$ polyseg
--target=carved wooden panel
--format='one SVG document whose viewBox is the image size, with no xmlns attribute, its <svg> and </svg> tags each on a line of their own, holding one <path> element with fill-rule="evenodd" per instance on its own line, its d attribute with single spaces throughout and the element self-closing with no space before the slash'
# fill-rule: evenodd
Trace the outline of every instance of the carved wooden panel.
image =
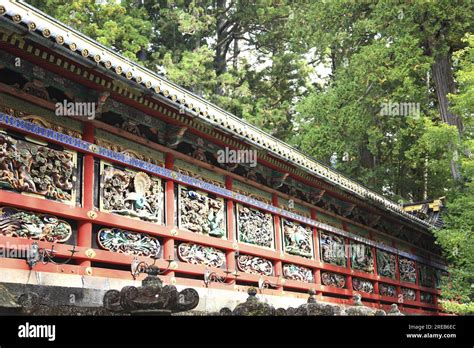
<svg viewBox="0 0 474 348">
<path fill-rule="evenodd" d="M 101 162 L 101 169 L 100 206 L 100 210 L 153 222 L 159 223 L 163 223 L 163 211 L 164 199 L 162 183 L 159 178 L 149 176 L 148 174 L 127 169 L 120 169 L 104 162 Z"/>
<path fill-rule="evenodd" d="M 313 273 L 311 269 L 304 267 L 292 264 L 284 264 L 283 267 L 283 274 L 286 279 L 288 279 L 300 281 L 308 283 L 313 282 Z"/>
<path fill-rule="evenodd" d="M 237 259 L 237 265 L 239 270 L 248 273 L 253 274 L 264 275 L 269 276 L 273 274 L 273 265 L 269 260 L 255 256 L 247 255 L 239 255 Z"/>
<path fill-rule="evenodd" d="M 301 256 L 308 258 L 313 258 L 313 233 L 311 227 L 300 224 L 300 223 L 289 220 L 282 218 L 284 248 L 285 252 L 291 254 Z"/>
<path fill-rule="evenodd" d="M 377 269 L 378 275 L 391 278 L 394 279 L 396 278 L 396 255 L 381 250 L 377 250 Z"/>
<path fill-rule="evenodd" d="M 0 207 L 0 235 L 11 237 L 18 237 L 39 240 L 56 243 L 66 242 L 72 236 L 72 230 L 69 223 L 54 216 L 16 209 L 17 208 L 5 207 Z"/>
<path fill-rule="evenodd" d="M 340 288 L 345 288 L 346 284 L 346 277 L 343 275 L 335 273 L 329 272 L 321 272 L 321 282 L 324 286 L 328 286 Z"/>
<path fill-rule="evenodd" d="M 345 267 L 347 262 L 344 238 L 337 235 L 325 232 L 320 232 L 320 239 L 321 257 L 321 261 Z"/>
<path fill-rule="evenodd" d="M 30 138 L 24 138 L 29 140 L 16 139 L 3 132 L 0 132 L 0 188 L 6 188 L 21 192 L 38 195 L 48 199 L 70 203 L 74 203 L 76 194 L 75 185 L 77 172 L 76 163 L 76 153 L 65 150 L 56 150 L 42 144 L 44 143 Z"/>
<path fill-rule="evenodd" d="M 181 260 L 193 264 L 201 264 L 206 266 L 217 267 L 222 267 L 225 263 L 226 258 L 224 252 L 215 248 L 209 246 L 205 246 L 192 243 L 181 243 L 178 247 L 178 255 Z"/>
<path fill-rule="evenodd" d="M 181 186 L 179 188 L 179 207 L 178 211 L 179 217 L 179 227 L 194 232 L 221 238 L 226 236 L 226 228 L 224 204 L 224 200 L 221 198 L 213 196 L 204 192 L 198 191 L 194 189 Z"/>
<path fill-rule="evenodd" d="M 364 271 L 369 273 L 373 273 L 374 269 L 374 258 L 372 250 L 372 247 L 369 246 L 362 243 L 352 241 L 350 242 L 351 250 L 350 248 L 351 256 L 351 267 L 354 269 Z"/>
<path fill-rule="evenodd" d="M 251 208 L 237 204 L 237 225 L 239 241 L 273 249 L 274 242 L 273 219 L 271 214 L 263 212 L 253 208 Z"/>
<path fill-rule="evenodd" d="M 102 228 L 97 235 L 97 240 L 100 247 L 109 251 L 141 256 L 148 256 L 159 257 L 161 246 L 157 238 L 152 237 L 147 234 L 128 231 L 117 228 Z"/>
</svg>

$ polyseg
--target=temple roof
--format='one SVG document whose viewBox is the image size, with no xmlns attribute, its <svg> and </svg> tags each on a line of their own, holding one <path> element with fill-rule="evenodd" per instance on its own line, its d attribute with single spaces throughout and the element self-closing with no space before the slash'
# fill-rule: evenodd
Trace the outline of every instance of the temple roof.
<svg viewBox="0 0 474 348">
<path fill-rule="evenodd" d="M 403 209 L 410 214 L 419 218 L 438 228 L 443 227 L 444 223 L 442 219 L 442 214 L 445 209 L 445 206 L 443 201 L 445 197 L 440 197 L 442 198 L 437 199 L 411 203 L 405 204 L 403 205 Z"/>
<path fill-rule="evenodd" d="M 28 4 L 20 2 L 0 0 L 0 21 L 6 20 L 27 27 L 30 32 L 35 34 L 30 38 L 42 44 L 46 40 L 56 43 L 49 48 L 95 63 L 94 69 L 111 72 L 118 78 L 137 88 L 145 89 L 161 102 L 190 116 L 196 118 L 238 138 L 248 144 L 264 150 L 276 157 L 299 167 L 305 171 L 359 198 L 370 202 L 375 205 L 413 222 L 425 228 L 438 227 L 431 219 L 425 220 L 409 212 L 405 211 L 404 207 L 373 191 L 293 147 L 281 141 L 243 120 L 183 88 L 169 81 L 162 76 L 131 61 L 110 49 L 60 22 Z"/>
</svg>

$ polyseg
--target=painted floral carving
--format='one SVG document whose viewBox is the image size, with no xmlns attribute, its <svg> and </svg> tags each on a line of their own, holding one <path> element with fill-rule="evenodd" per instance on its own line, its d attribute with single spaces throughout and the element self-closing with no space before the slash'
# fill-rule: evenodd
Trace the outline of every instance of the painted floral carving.
<svg viewBox="0 0 474 348">
<path fill-rule="evenodd" d="M 312 258 L 313 254 L 312 232 L 311 228 L 290 220 L 282 219 L 283 227 L 284 244 L 285 252 L 290 254 L 302 256 L 308 258 Z"/>
<path fill-rule="evenodd" d="M 379 250 L 377 250 L 377 271 L 380 276 L 388 277 L 394 279 L 395 279 L 396 275 L 396 256 L 393 254 L 389 253 Z"/>
<path fill-rule="evenodd" d="M 35 213 L 8 207 L 0 207 L 0 234 L 9 237 L 19 237 L 56 243 L 65 242 L 72 236 L 72 230 L 70 225 L 68 222 L 61 220 L 54 216 Z"/>
<path fill-rule="evenodd" d="M 374 293 L 374 288 L 373 283 L 367 280 L 359 278 L 353 278 L 353 289 L 357 291 L 368 293 L 370 293 L 370 294 Z"/>
<path fill-rule="evenodd" d="M 402 287 L 401 289 L 403 296 L 404 299 L 407 300 L 415 301 L 416 299 L 416 294 L 415 290 L 408 288 L 406 288 Z"/>
<path fill-rule="evenodd" d="M 215 248 L 191 243 L 181 243 L 178 247 L 178 255 L 181 260 L 193 264 L 200 264 L 213 267 L 222 267 L 225 263 L 225 253 Z"/>
<path fill-rule="evenodd" d="M 344 288 L 346 284 L 346 277 L 342 275 L 336 273 L 328 272 L 322 272 L 321 275 L 321 281 L 323 285 L 328 286 L 340 288 Z"/>
<path fill-rule="evenodd" d="M 346 266 L 346 255 L 344 239 L 342 237 L 324 232 L 325 233 L 321 232 L 320 234 L 321 254 L 322 260 L 329 263 L 334 264 L 341 266 Z"/>
<path fill-rule="evenodd" d="M 396 287 L 392 285 L 383 283 L 379 283 L 379 291 L 380 295 L 384 296 L 395 297 L 396 297 Z"/>
<path fill-rule="evenodd" d="M 72 201 L 74 198 L 74 182 L 76 181 L 75 154 L 68 151 L 61 151 L 42 146 L 25 141 L 15 139 L 5 134 L 0 133 L 0 186 L 22 192 L 27 192 L 37 194 L 53 200 L 64 201 Z"/>
<path fill-rule="evenodd" d="M 273 245 L 273 223 L 271 214 L 262 212 L 258 210 L 238 205 L 238 229 L 239 241 L 265 247 L 271 248 Z"/>
<path fill-rule="evenodd" d="M 104 165 L 105 167 L 101 176 L 101 210 L 123 215 L 134 217 L 149 221 L 158 222 L 162 222 L 163 196 L 163 192 L 161 180 L 157 178 L 151 178 L 147 173 L 118 169 L 110 165 Z"/>
<path fill-rule="evenodd" d="M 400 280 L 415 283 L 416 281 L 416 273 L 415 262 L 412 260 L 401 257 L 399 257 L 399 264 Z"/>
<path fill-rule="evenodd" d="M 433 270 L 431 267 L 421 264 L 419 264 L 419 279 L 420 285 L 427 287 L 432 287 L 433 285 Z"/>
<path fill-rule="evenodd" d="M 425 292 L 421 292 L 420 295 L 420 301 L 426 303 L 433 303 L 433 295 L 430 293 Z"/>
<path fill-rule="evenodd" d="M 225 225 L 224 200 L 220 198 L 214 198 L 204 193 L 182 187 L 180 187 L 179 216 L 180 227 L 198 233 L 207 234 L 216 237 L 223 237 L 225 234 Z"/>
<path fill-rule="evenodd" d="M 308 283 L 313 281 L 313 274 L 311 269 L 305 267 L 299 266 L 292 264 L 287 264 L 283 265 L 283 274 L 286 279 L 289 279 L 299 281 L 306 282 Z"/>
<path fill-rule="evenodd" d="M 264 275 L 268 276 L 273 274 L 273 265 L 269 260 L 261 258 L 256 256 L 244 255 L 239 255 L 237 259 L 237 265 L 239 270 L 243 272 L 253 274 Z"/>
<path fill-rule="evenodd" d="M 160 253 L 161 247 L 160 242 L 155 238 L 143 233 L 132 232 L 116 228 L 106 228 L 99 230 L 97 237 L 98 243 L 101 248 L 114 252 L 143 256 L 149 256 L 158 257 Z"/>
<path fill-rule="evenodd" d="M 351 244 L 351 267 L 354 269 L 372 273 L 374 269 L 374 259 L 371 247 L 364 244 L 351 241 L 350 246 Z"/>
</svg>

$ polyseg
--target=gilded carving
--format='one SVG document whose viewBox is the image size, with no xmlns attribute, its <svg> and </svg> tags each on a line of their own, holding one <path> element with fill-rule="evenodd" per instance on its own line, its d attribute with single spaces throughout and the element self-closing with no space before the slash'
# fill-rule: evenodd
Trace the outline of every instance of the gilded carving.
<svg viewBox="0 0 474 348">
<path fill-rule="evenodd" d="M 239 255 L 237 259 L 237 265 L 239 270 L 243 272 L 253 274 L 264 275 L 269 276 L 273 274 L 273 266 L 271 261 L 256 256 L 244 255 Z"/>
<path fill-rule="evenodd" d="M 416 294 L 415 290 L 408 288 L 406 288 L 402 287 L 401 289 L 403 296 L 404 299 L 406 300 L 415 301 L 416 299 Z"/>
<path fill-rule="evenodd" d="M 374 269 L 374 259 L 371 247 L 364 244 L 352 241 L 350 242 L 351 248 L 351 267 L 354 269 L 364 271 L 370 273 L 372 273 Z"/>
<path fill-rule="evenodd" d="M 340 274 L 329 272 L 322 272 L 321 275 L 321 282 L 324 286 L 328 286 L 340 288 L 345 288 L 346 284 L 346 277 Z"/>
<path fill-rule="evenodd" d="M 103 168 L 101 178 L 101 210 L 127 216 L 136 217 L 144 220 L 161 223 L 162 222 L 163 202 L 163 190 L 161 180 L 155 177 L 150 177 L 147 173 L 119 169 L 107 164 L 102 163 Z"/>
<path fill-rule="evenodd" d="M 66 241 L 72 236 L 72 230 L 70 225 L 68 222 L 61 220 L 54 216 L 30 212 L 8 207 L 0 207 L 0 234 L 9 237 L 18 237 L 38 240 L 56 243 L 61 243 Z"/>
<path fill-rule="evenodd" d="M 160 166 L 163 166 L 163 162 L 149 156 L 146 156 L 136 151 L 131 150 L 124 147 L 120 145 L 106 141 L 102 139 L 96 139 L 95 144 L 101 147 L 120 153 L 124 155 L 144 161 L 150 163 Z"/>
<path fill-rule="evenodd" d="M 379 291 L 380 295 L 384 296 L 395 297 L 396 297 L 396 287 L 392 285 L 384 283 L 379 283 Z"/>
<path fill-rule="evenodd" d="M 117 228 L 104 228 L 98 231 L 97 240 L 100 247 L 110 251 L 140 256 L 159 257 L 161 247 L 160 243 L 157 239 L 146 234 L 128 231 Z"/>
<path fill-rule="evenodd" d="M 179 222 L 180 228 L 186 229 L 193 232 L 205 234 L 220 238 L 225 236 L 225 225 L 224 200 L 221 198 L 213 197 L 208 194 L 180 186 L 179 191 Z"/>
<path fill-rule="evenodd" d="M 419 264 L 419 279 L 420 285 L 427 287 L 433 287 L 433 280 L 434 272 L 432 268 L 423 264 Z"/>
<path fill-rule="evenodd" d="M 420 295 L 420 301 L 426 303 L 433 303 L 433 295 L 430 293 L 425 292 L 421 292 Z"/>
<path fill-rule="evenodd" d="M 371 293 L 374 293 L 374 287 L 372 282 L 368 280 L 359 278 L 353 278 L 353 289 L 357 291 L 373 294 Z"/>
<path fill-rule="evenodd" d="M 273 247 L 273 220 L 271 214 L 262 212 L 258 210 L 239 205 L 237 207 L 237 221 L 239 241 L 269 248 Z"/>
<path fill-rule="evenodd" d="M 396 256 L 393 254 L 379 250 L 377 250 L 377 271 L 380 276 L 388 277 L 394 279 L 395 279 L 396 275 Z"/>
<path fill-rule="evenodd" d="M 287 264 L 283 265 L 283 274 L 286 279 L 289 279 L 308 283 L 313 282 L 313 274 L 311 269 L 305 267 L 299 266 L 292 264 Z"/>
<path fill-rule="evenodd" d="M 282 219 L 283 228 L 284 244 L 285 252 L 290 254 L 302 256 L 308 258 L 312 258 L 313 254 L 312 229 L 299 223 L 284 219 Z"/>
<path fill-rule="evenodd" d="M 181 243 L 178 247 L 178 255 L 181 260 L 193 264 L 201 264 L 207 266 L 219 268 L 225 264 L 225 253 L 215 248 L 191 243 Z"/>
<path fill-rule="evenodd" d="M 399 264 L 400 280 L 415 283 L 416 281 L 416 274 L 415 261 L 406 258 L 400 257 L 399 258 Z"/>
<path fill-rule="evenodd" d="M 321 256 L 323 261 L 340 266 L 346 266 L 346 258 L 345 243 L 342 237 L 324 232 L 321 232 L 320 234 Z"/>
<path fill-rule="evenodd" d="M 21 192 L 26 192 L 36 194 L 54 200 L 70 202 L 75 199 L 74 183 L 76 180 L 76 154 L 71 152 L 55 150 L 48 147 L 39 145 L 22 140 L 18 140 L 6 134 L 0 133 L 0 187 L 8 188 Z"/>
</svg>

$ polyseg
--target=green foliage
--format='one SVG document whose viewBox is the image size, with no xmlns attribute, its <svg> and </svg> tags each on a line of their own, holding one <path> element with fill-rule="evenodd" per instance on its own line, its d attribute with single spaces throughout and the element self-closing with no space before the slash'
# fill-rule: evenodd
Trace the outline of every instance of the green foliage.
<svg viewBox="0 0 474 348">
<path fill-rule="evenodd" d="M 460 303 L 453 301 L 442 300 L 440 303 L 444 310 L 449 313 L 461 315 L 470 315 L 474 314 L 474 302 L 467 303 Z"/>
<path fill-rule="evenodd" d="M 146 11 L 136 6 L 130 1 L 125 1 L 121 4 L 116 4 L 115 1 L 110 1 L 106 4 L 98 4 L 93 0 L 76 0 L 72 1 L 56 0 L 35 0 L 29 2 L 33 5 L 36 6 L 53 17 L 77 29 L 86 35 L 92 37 L 102 44 L 112 48 L 132 60 L 138 60 L 137 56 L 140 51 L 146 49 L 150 43 L 150 38 L 153 34 L 152 25 L 147 19 Z"/>
<path fill-rule="evenodd" d="M 448 198 L 446 222 L 446 227 L 439 231 L 435 231 L 438 243 L 444 248 L 445 255 L 449 262 L 449 277 L 443 282 L 442 291 L 443 297 L 449 301 L 443 302 L 443 306 L 450 312 L 461 314 L 472 314 L 474 306 L 474 170 L 474 144 L 472 126 L 472 120 L 474 109 L 473 99 L 474 81 L 474 35 L 466 35 L 468 46 L 454 55 L 458 60 L 459 69 L 456 74 L 456 79 L 459 84 L 459 92 L 451 96 L 452 107 L 463 119 L 465 129 L 459 161 L 461 165 L 462 173 L 464 179 Z"/>
</svg>

